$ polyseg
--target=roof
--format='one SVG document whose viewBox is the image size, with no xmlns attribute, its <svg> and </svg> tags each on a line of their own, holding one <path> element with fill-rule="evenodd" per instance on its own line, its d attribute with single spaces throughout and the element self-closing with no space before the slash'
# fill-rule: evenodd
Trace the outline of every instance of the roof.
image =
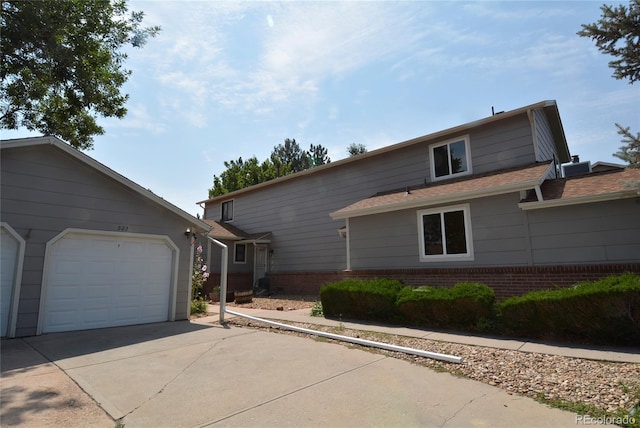
<svg viewBox="0 0 640 428">
<path fill-rule="evenodd" d="M 209 230 L 210 226 L 206 223 L 200 220 L 155 194 L 149 190 L 144 188 L 87 155 L 72 147 L 56 137 L 52 136 L 37 137 L 14 139 L 1 141 L 0 149 L 4 150 L 38 146 L 51 146 L 68 154 L 91 167 L 153 202 L 175 214 L 185 220 L 191 225 L 205 231 Z"/>
<path fill-rule="evenodd" d="M 361 162 L 369 158 L 412 145 L 444 139 L 467 132 L 473 128 L 515 117 L 519 115 L 526 114 L 534 110 L 543 109 L 548 120 L 559 157 L 559 162 L 564 163 L 570 161 L 570 156 L 557 105 L 555 100 L 547 100 L 509 111 L 504 112 L 471 122 L 388 146 L 312 168 L 235 191 L 198 202 L 196 204 L 215 202 L 229 199 L 241 194 L 257 190 L 266 187 L 275 185 L 282 182 L 299 178 L 307 175 L 314 174 L 355 162 Z"/>
<path fill-rule="evenodd" d="M 542 184 L 553 167 L 553 162 L 545 162 L 522 167 L 469 176 L 452 180 L 434 183 L 417 188 L 407 188 L 390 192 L 381 193 L 357 202 L 330 214 L 333 219 L 338 219 L 375 214 L 413 208 L 431 206 L 435 205 L 532 189 Z"/>
<path fill-rule="evenodd" d="M 521 201 L 519 207 L 525 210 L 606 201 L 625 198 L 640 197 L 640 168 L 629 168 L 621 170 L 612 170 L 559 179 L 545 181 L 541 188 L 543 200 L 539 201 L 534 197 L 529 197 Z"/>
<path fill-rule="evenodd" d="M 205 219 L 204 221 L 212 228 L 207 235 L 215 239 L 226 240 L 230 240 L 242 242 L 247 242 L 266 243 L 270 242 L 271 232 L 267 232 L 250 234 L 245 232 L 229 223 Z"/>
</svg>

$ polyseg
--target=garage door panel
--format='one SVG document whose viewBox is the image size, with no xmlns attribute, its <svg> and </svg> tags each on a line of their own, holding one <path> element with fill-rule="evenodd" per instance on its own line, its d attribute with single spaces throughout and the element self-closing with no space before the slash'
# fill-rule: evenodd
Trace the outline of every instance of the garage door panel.
<svg viewBox="0 0 640 428">
<path fill-rule="evenodd" d="M 86 235 L 74 232 L 61 238 L 49 248 L 50 267 L 46 282 L 45 320 L 42 332 L 64 331 L 164 321 L 168 320 L 171 295 L 172 250 L 161 238 L 149 237 L 140 238 L 134 237 Z"/>
</svg>

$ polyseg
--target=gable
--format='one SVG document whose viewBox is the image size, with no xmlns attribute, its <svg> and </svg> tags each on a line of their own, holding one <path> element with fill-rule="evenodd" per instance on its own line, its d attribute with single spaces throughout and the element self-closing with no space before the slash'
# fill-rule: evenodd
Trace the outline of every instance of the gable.
<svg viewBox="0 0 640 428">
<path fill-rule="evenodd" d="M 150 214 L 180 220 L 186 224 L 201 230 L 210 230 L 208 225 L 100 163 L 53 137 L 36 138 L 2 141 L 2 160 L 3 212 L 16 203 L 27 204 L 21 208 L 33 213 L 44 212 L 54 215 L 58 213 L 61 219 L 75 216 L 81 219 L 88 214 L 77 211 L 89 208 L 94 209 L 110 221 L 113 213 L 132 213 L 140 207 L 145 207 L 134 221 L 141 225 L 145 223 L 145 219 L 139 217 Z"/>
</svg>

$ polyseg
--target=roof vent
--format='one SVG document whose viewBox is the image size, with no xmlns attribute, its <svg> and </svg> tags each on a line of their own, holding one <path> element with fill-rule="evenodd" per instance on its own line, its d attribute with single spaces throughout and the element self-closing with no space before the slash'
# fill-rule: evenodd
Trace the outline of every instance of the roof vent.
<svg viewBox="0 0 640 428">
<path fill-rule="evenodd" d="M 562 165 L 562 171 L 563 177 L 567 178 L 570 177 L 579 175 L 588 174 L 592 172 L 591 165 L 590 161 L 580 162 L 578 156 L 572 156 L 572 164 Z M 578 162 L 575 162 L 577 158 Z"/>
</svg>

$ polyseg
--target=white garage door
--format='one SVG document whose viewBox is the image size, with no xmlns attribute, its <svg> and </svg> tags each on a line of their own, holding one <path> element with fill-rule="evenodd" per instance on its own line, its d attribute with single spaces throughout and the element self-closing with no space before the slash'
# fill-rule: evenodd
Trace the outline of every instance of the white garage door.
<svg viewBox="0 0 640 428">
<path fill-rule="evenodd" d="M 72 232 L 67 234 L 48 246 L 46 271 L 43 286 L 44 297 L 41 309 L 41 332 L 56 332 L 138 324 L 164 321 L 169 320 L 172 294 L 172 250 L 164 239 L 158 237 L 83 233 Z"/>
<path fill-rule="evenodd" d="M 20 249 L 20 243 L 16 236 L 15 237 L 4 224 L 0 226 L 0 324 L 0 335 L 3 337 L 7 336 L 14 293 L 14 289 L 18 272 Z"/>
</svg>

